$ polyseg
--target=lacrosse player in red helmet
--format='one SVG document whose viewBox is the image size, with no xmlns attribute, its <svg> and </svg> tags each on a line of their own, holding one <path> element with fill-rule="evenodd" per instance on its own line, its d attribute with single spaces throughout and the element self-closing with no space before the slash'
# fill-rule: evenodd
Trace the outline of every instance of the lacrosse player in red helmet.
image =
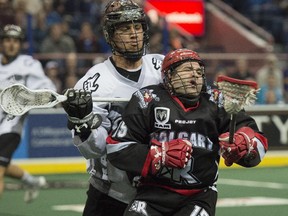
<svg viewBox="0 0 288 216">
<path fill-rule="evenodd" d="M 126 171 L 132 175 L 141 176 L 139 182 L 136 196 L 127 207 L 124 216 L 131 216 L 150 215 L 157 216 L 184 216 L 197 215 L 214 216 L 217 199 L 217 189 L 218 169 L 221 152 L 226 164 L 229 166 L 235 163 L 245 167 L 254 167 L 260 163 L 267 149 L 267 141 L 264 135 L 259 131 L 254 119 L 247 115 L 243 109 L 237 114 L 236 125 L 236 130 L 233 143 L 228 143 L 230 118 L 230 114 L 225 111 L 221 92 L 218 98 L 211 89 L 206 86 L 204 65 L 202 60 L 196 52 L 186 49 L 178 49 L 167 54 L 162 65 L 162 72 L 163 84 L 147 86 L 134 93 L 122 116 L 122 120 L 118 126 L 107 140 L 108 160 L 118 168 Z M 150 92 L 152 100 L 144 100 L 145 92 Z"/>
</svg>

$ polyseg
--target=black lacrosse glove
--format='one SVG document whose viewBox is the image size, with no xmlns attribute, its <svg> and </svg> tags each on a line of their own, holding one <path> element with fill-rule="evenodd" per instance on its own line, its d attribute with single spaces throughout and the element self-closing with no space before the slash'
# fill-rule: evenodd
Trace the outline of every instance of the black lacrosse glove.
<svg viewBox="0 0 288 216">
<path fill-rule="evenodd" d="M 75 135 L 79 135 L 82 137 L 88 137 L 91 132 L 91 129 L 96 129 L 101 125 L 102 121 L 101 116 L 92 112 L 93 104 L 92 99 L 91 92 L 80 89 L 64 89 L 64 95 L 67 96 L 67 100 L 61 103 L 64 109 L 68 115 L 68 121 L 67 126 L 69 130 L 75 129 Z"/>
</svg>

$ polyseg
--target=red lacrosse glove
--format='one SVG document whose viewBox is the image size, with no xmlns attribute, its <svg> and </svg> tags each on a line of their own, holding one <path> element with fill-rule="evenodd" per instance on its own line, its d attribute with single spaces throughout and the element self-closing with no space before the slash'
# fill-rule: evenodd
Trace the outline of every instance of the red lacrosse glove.
<svg viewBox="0 0 288 216">
<path fill-rule="evenodd" d="M 243 127 L 241 128 L 235 132 L 233 139 L 233 143 L 231 145 L 229 142 L 229 132 L 224 133 L 219 136 L 219 142 L 221 154 L 224 159 L 225 164 L 226 166 L 230 166 L 234 163 L 238 162 L 239 160 L 243 158 L 246 160 L 252 160 L 256 158 L 258 154 L 257 145 L 256 141 L 253 140 L 254 136 L 255 138 L 255 133 L 251 128 L 247 127 Z"/>
<path fill-rule="evenodd" d="M 152 174 L 156 174 L 162 166 L 165 166 L 173 168 L 177 168 L 181 169 L 185 167 L 190 159 L 191 158 L 191 154 L 193 150 L 192 145 L 189 141 L 180 139 L 176 139 L 168 142 L 160 142 L 156 140 L 151 140 L 150 156 L 152 159 L 151 164 L 152 170 Z"/>
</svg>

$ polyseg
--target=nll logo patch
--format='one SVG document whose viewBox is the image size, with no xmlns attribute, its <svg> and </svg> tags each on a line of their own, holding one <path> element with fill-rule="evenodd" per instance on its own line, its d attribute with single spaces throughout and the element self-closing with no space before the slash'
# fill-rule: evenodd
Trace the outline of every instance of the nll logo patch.
<svg viewBox="0 0 288 216">
<path fill-rule="evenodd" d="M 155 121 L 156 119 L 155 125 L 154 123 L 155 128 L 167 129 L 171 129 L 171 124 L 165 124 L 169 121 L 170 113 L 170 109 L 169 109 L 165 107 L 157 107 L 154 109 Z"/>
<path fill-rule="evenodd" d="M 158 98 L 156 94 L 153 94 L 154 89 L 142 89 L 134 93 L 135 96 L 139 98 L 139 102 L 138 102 L 141 108 L 144 109 L 148 107 L 148 105 L 152 100 L 159 101 L 159 96 Z"/>
<path fill-rule="evenodd" d="M 129 211 L 133 211 L 143 215 L 145 216 L 149 216 L 148 215 L 146 210 L 147 204 L 145 201 L 141 201 L 135 200 L 132 204 L 129 210 Z"/>
</svg>

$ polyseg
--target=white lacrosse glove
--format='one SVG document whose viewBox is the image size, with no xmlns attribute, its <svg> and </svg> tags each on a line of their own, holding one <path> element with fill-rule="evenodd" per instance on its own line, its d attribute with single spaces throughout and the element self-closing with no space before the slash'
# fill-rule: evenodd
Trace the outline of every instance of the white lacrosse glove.
<svg viewBox="0 0 288 216">
<path fill-rule="evenodd" d="M 67 100 L 63 102 L 62 103 L 63 107 L 66 112 L 68 116 L 68 121 L 67 126 L 69 130 L 75 129 L 75 134 L 78 135 L 83 136 L 88 135 L 91 133 L 91 129 L 95 129 L 99 127 L 101 125 L 102 121 L 102 120 L 101 116 L 92 112 L 93 105 L 91 93 L 90 91 L 81 90 L 77 89 L 66 89 L 68 90 L 64 90 L 64 95 L 67 96 Z"/>
</svg>

